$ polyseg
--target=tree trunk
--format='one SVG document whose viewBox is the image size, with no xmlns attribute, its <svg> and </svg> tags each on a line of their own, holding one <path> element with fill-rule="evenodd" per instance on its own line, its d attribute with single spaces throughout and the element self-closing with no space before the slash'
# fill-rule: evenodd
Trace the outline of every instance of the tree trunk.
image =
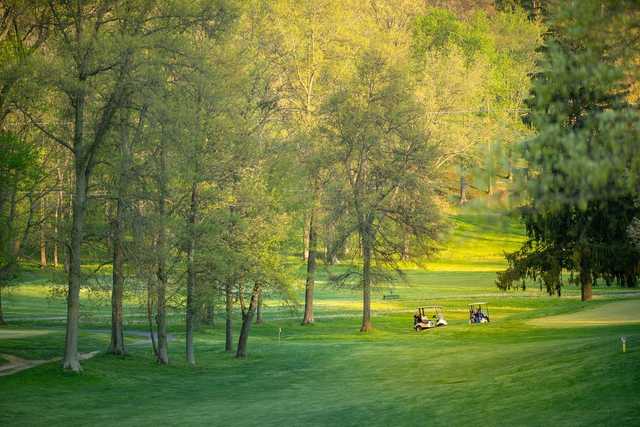
<svg viewBox="0 0 640 427">
<path fill-rule="evenodd" d="M 160 225 L 158 233 L 157 246 L 158 259 L 157 276 L 158 281 L 157 290 L 157 311 L 156 320 L 157 324 L 158 344 L 157 361 L 161 364 L 169 364 L 168 353 L 167 326 L 166 315 L 166 291 L 168 278 L 166 268 L 167 245 L 166 240 L 166 215 L 167 179 L 166 148 L 162 140 L 160 150 L 160 164 L 159 189 L 158 212 L 160 220 Z"/>
<path fill-rule="evenodd" d="M 112 308 L 111 331 L 111 340 L 108 352 L 115 355 L 126 355 L 126 350 L 124 340 L 123 313 L 123 304 L 124 282 L 125 278 L 124 271 L 124 264 L 125 260 L 124 249 L 124 201 L 119 193 L 116 210 L 116 215 L 112 225 L 113 259 L 111 307 Z"/>
<path fill-rule="evenodd" d="M 116 214 L 112 224 L 113 263 L 112 282 L 112 319 L 111 324 L 112 328 L 109 352 L 116 355 L 126 355 L 126 350 L 124 340 L 123 311 L 123 301 L 125 274 L 124 270 L 125 264 L 125 256 L 124 239 L 126 215 L 126 205 L 128 189 L 129 170 L 131 157 L 131 152 L 129 142 L 128 119 L 126 115 L 121 124 L 121 135 L 119 147 L 120 151 L 119 168 L 117 186 Z"/>
<path fill-rule="evenodd" d="M 258 296 L 260 292 L 260 288 L 258 284 L 255 284 L 252 293 L 249 306 L 247 311 L 243 313 L 243 318 L 240 335 L 237 348 L 236 357 L 239 358 L 246 358 L 247 354 L 247 347 L 248 339 L 254 314 L 256 310 Z"/>
<path fill-rule="evenodd" d="M 263 322 L 262 314 L 263 304 L 263 296 L 261 291 L 259 291 L 258 295 L 258 299 L 256 315 L 256 324 L 262 324 Z"/>
<path fill-rule="evenodd" d="M 158 267 L 157 275 L 158 279 L 157 294 L 157 312 L 156 316 L 157 330 L 157 349 L 157 361 L 161 364 L 169 364 L 168 353 L 167 326 L 166 315 L 166 298 L 167 276 L 165 262 L 162 260 Z"/>
<path fill-rule="evenodd" d="M 76 152 L 75 187 L 73 201 L 73 215 L 71 236 L 68 295 L 67 299 L 67 319 L 63 368 L 76 372 L 81 372 L 81 367 L 78 352 L 79 312 L 79 301 L 81 282 L 81 246 L 83 237 L 87 200 L 88 178 L 87 171 L 82 161 L 84 154 Z"/>
<path fill-rule="evenodd" d="M 580 265 L 580 272 L 579 277 L 581 285 L 581 301 L 590 301 L 592 298 L 592 277 L 587 256 L 583 254 L 581 258 Z"/>
<path fill-rule="evenodd" d="M 57 193 L 56 206 L 55 212 L 54 233 L 53 260 L 54 267 L 59 267 L 59 254 L 58 250 L 59 242 L 59 224 L 60 220 L 63 201 L 63 193 L 61 189 L 63 184 L 62 175 L 59 167 L 57 171 L 58 177 L 58 186 L 60 187 Z"/>
<path fill-rule="evenodd" d="M 153 297 L 151 285 L 149 282 L 147 285 L 147 318 L 152 349 L 155 356 L 158 357 L 158 351 L 156 341 L 156 336 L 153 325 Z"/>
<path fill-rule="evenodd" d="M 39 242 L 40 264 L 40 268 L 44 268 L 47 266 L 46 239 L 44 226 L 45 214 L 44 209 L 45 211 L 45 207 L 44 196 L 40 201 L 40 210 L 39 233 Z"/>
<path fill-rule="evenodd" d="M 513 149 L 511 145 L 512 144 L 509 144 L 508 153 L 507 175 L 507 179 L 511 182 L 515 181 L 514 180 L 513 171 Z"/>
<path fill-rule="evenodd" d="M 363 314 L 362 325 L 360 331 L 363 332 L 367 332 L 372 329 L 371 316 L 371 260 L 372 252 L 371 227 L 368 223 L 362 228 L 361 235 L 361 239 L 363 259 L 362 281 L 363 291 Z"/>
<path fill-rule="evenodd" d="M 305 306 L 304 315 L 302 325 L 313 324 L 314 320 L 313 311 L 313 299 L 317 261 L 317 235 L 315 223 L 315 207 L 311 212 L 309 224 L 309 249 L 307 263 L 307 273 L 305 289 Z"/>
<path fill-rule="evenodd" d="M 53 265 L 54 267 L 58 267 L 59 265 L 58 246 L 57 240 L 55 241 L 54 242 L 52 258 Z M 57 226 L 54 230 L 54 234 L 58 235 L 57 234 Z"/>
<path fill-rule="evenodd" d="M 231 284 L 227 283 L 225 286 L 225 300 L 226 310 L 225 333 L 225 351 L 229 352 L 233 352 L 233 335 L 232 322 L 233 298 L 231 290 Z"/>
<path fill-rule="evenodd" d="M 214 302 L 210 301 L 209 301 L 206 306 L 206 323 L 211 326 L 215 326 L 215 307 Z"/>
<path fill-rule="evenodd" d="M 459 203 L 461 206 L 464 205 L 468 201 L 466 193 L 466 183 L 464 173 L 464 171 L 461 167 L 460 178 L 459 199 Z"/>
<path fill-rule="evenodd" d="M 310 248 L 310 240 L 311 224 L 310 224 L 313 220 L 313 214 L 308 222 L 305 214 L 303 226 L 303 255 L 302 257 L 304 261 L 308 260 Z"/>
<path fill-rule="evenodd" d="M 65 273 L 69 274 L 70 270 L 70 250 L 65 245 L 65 248 L 63 260 L 63 266 Z"/>
<path fill-rule="evenodd" d="M 194 324 L 194 311 L 195 307 L 194 294 L 196 283 L 196 275 L 194 262 L 195 254 L 195 246 L 196 232 L 195 228 L 197 213 L 198 202 L 197 197 L 197 183 L 193 182 L 191 188 L 191 200 L 190 211 L 188 219 L 188 237 L 189 239 L 187 251 L 187 296 L 186 319 L 186 354 L 188 365 L 196 365 L 193 340 Z"/>
</svg>

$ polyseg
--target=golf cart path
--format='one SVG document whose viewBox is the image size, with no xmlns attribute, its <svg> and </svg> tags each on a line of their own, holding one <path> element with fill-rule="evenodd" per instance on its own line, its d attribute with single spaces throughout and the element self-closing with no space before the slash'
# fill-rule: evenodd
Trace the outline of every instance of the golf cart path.
<svg viewBox="0 0 640 427">
<path fill-rule="evenodd" d="M 565 327 L 588 326 L 611 325 L 617 325 L 640 324 L 640 299 L 631 299 L 633 300 L 617 301 L 599 305 L 592 308 L 587 308 L 573 313 L 544 317 L 530 320 L 526 323 L 536 326 L 551 327 Z"/>
<path fill-rule="evenodd" d="M 54 362 L 61 361 L 63 357 L 56 357 L 49 359 L 32 360 L 28 359 L 24 359 L 10 354 L 0 353 L 1 356 L 9 362 L 0 365 L 0 377 L 7 376 L 44 364 Z M 28 331 L 14 330 L 2 330 L 0 333 L 0 339 L 5 338 L 18 338 L 24 336 L 42 335 L 50 332 L 51 330 Z M 129 343 L 128 347 L 148 344 L 151 341 L 149 332 L 135 331 L 126 331 L 126 335 L 141 337 L 142 339 Z M 95 350 L 87 353 L 80 353 L 79 357 L 81 361 L 88 360 L 102 352 L 99 350 Z M 84 332 L 99 333 L 110 333 L 112 330 L 102 329 L 91 329 Z M 167 338 L 169 342 L 173 341 L 176 337 L 172 334 L 168 334 Z"/>
<path fill-rule="evenodd" d="M 0 377 L 14 374 L 24 370 L 38 366 L 47 363 L 61 361 L 63 357 L 56 357 L 51 359 L 41 360 L 33 360 L 23 359 L 13 355 L 0 353 L 0 355 L 8 361 L 8 363 L 0 365 Z M 94 351 L 87 353 L 80 353 L 79 356 L 80 360 L 87 360 L 95 356 L 101 352 L 99 351 Z"/>
</svg>

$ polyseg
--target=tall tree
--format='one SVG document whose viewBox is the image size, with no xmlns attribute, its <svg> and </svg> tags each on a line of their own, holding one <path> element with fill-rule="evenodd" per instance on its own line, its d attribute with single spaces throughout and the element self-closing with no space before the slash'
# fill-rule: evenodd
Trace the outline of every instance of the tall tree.
<svg viewBox="0 0 640 427">
<path fill-rule="evenodd" d="M 319 201 L 326 176 L 326 162 L 321 158 L 324 154 L 317 130 L 320 119 L 320 107 L 327 97 L 331 83 L 337 72 L 338 64 L 335 60 L 340 46 L 340 33 L 343 29 L 341 11 L 345 6 L 329 1 L 295 1 L 285 0 L 271 3 L 268 10 L 269 26 L 264 31 L 264 52 L 278 70 L 277 78 L 274 83 L 278 86 L 279 96 L 278 108 L 286 128 L 290 130 L 290 142 L 295 145 L 297 172 L 301 176 L 296 187 L 292 188 L 302 206 L 303 252 L 307 265 L 305 283 L 305 304 L 302 324 L 313 324 L 313 298 L 320 242 L 321 219 L 323 214 Z"/>
<path fill-rule="evenodd" d="M 531 120 L 539 134 L 524 143 L 524 156 L 534 173 L 526 184 L 530 201 L 524 213 L 529 238 L 521 250 L 509 256 L 509 268 L 498 276 L 498 287 L 509 288 L 514 281 L 547 273 L 543 280 L 560 288 L 563 268 L 578 272 L 582 301 L 592 299 L 592 282 L 594 277 L 616 275 L 618 270 L 635 271 L 638 257 L 625 235 L 637 208 L 632 201 L 638 186 L 632 171 L 638 159 L 635 141 L 638 115 L 629 92 L 631 78 L 637 70 L 638 43 L 630 43 L 636 48 L 622 47 L 615 33 L 639 21 L 640 11 L 634 2 L 611 2 L 591 1 L 559 5 L 550 19 L 552 32 L 547 44 L 541 72 L 536 78 L 531 99 Z M 613 255 L 630 263 L 623 267 L 610 262 Z M 547 272 L 549 256 L 557 257 L 556 268 Z"/>
<path fill-rule="evenodd" d="M 438 179 L 434 163 L 438 154 L 424 131 L 421 120 L 424 115 L 414 96 L 414 88 L 408 76 L 408 69 L 383 57 L 380 51 L 364 50 L 358 60 L 353 79 L 345 83 L 326 106 L 328 118 L 325 132 L 335 163 L 331 202 L 336 205 L 335 218 L 342 223 L 342 240 L 354 233 L 358 236 L 362 266 L 360 275 L 363 293 L 363 313 L 361 331 L 371 331 L 371 290 L 373 282 L 386 276 L 383 270 L 375 270 L 376 265 L 396 267 L 402 253 L 406 253 L 409 238 L 409 256 L 425 256 L 434 250 L 431 243 L 437 236 L 440 224 L 438 208 L 434 200 L 435 185 Z"/>
</svg>

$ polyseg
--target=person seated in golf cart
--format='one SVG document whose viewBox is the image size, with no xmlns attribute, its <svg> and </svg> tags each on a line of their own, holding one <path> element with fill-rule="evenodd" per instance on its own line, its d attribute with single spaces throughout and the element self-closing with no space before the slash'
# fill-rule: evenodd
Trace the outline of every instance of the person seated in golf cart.
<svg viewBox="0 0 640 427">
<path fill-rule="evenodd" d="M 424 323 L 428 322 L 428 319 L 425 315 L 424 317 L 420 311 L 418 309 L 414 315 L 414 324 L 420 323 Z"/>
<path fill-rule="evenodd" d="M 469 305 L 469 321 L 471 324 L 488 323 L 489 321 L 488 308 L 486 303 L 474 303 Z"/>
</svg>

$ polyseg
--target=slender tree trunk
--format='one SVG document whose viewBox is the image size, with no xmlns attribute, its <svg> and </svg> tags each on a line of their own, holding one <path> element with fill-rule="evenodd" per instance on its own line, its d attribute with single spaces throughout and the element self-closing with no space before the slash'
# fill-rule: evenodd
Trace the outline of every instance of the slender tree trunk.
<svg viewBox="0 0 640 427">
<path fill-rule="evenodd" d="M 69 278 L 69 286 L 67 300 L 67 318 L 64 356 L 63 361 L 63 368 L 76 372 L 81 372 L 81 367 L 78 352 L 79 312 L 81 277 L 81 246 L 83 238 L 87 199 L 88 177 L 87 172 L 81 160 L 84 156 L 76 152 L 76 168 L 75 187 L 73 203 L 73 216 L 71 236 Z"/>
<path fill-rule="evenodd" d="M 460 170 L 460 178 L 459 199 L 459 203 L 462 207 L 467 201 L 466 188 L 467 187 L 465 177 L 465 171 L 463 165 L 461 161 Z"/>
<path fill-rule="evenodd" d="M 229 352 L 233 352 L 233 328 L 232 321 L 233 299 L 231 287 L 230 282 L 225 285 L 225 302 L 226 310 L 225 333 L 225 351 Z"/>
<path fill-rule="evenodd" d="M 53 251 L 52 258 L 53 266 L 58 268 L 59 264 L 58 247 L 58 242 L 56 241 L 58 240 L 54 241 Z M 54 230 L 54 234 L 58 235 L 57 234 L 57 227 L 55 227 Z"/>
<path fill-rule="evenodd" d="M 152 289 L 149 283 L 147 286 L 147 316 L 150 338 L 154 355 L 158 358 L 158 350 L 156 342 L 156 334 L 154 330 L 153 323 L 153 296 Z"/>
<path fill-rule="evenodd" d="M 315 223 L 315 208 L 311 210 L 309 225 L 309 249 L 307 263 L 307 272 L 305 290 L 305 306 L 304 315 L 302 325 L 313 324 L 314 320 L 313 311 L 313 300 L 315 281 L 315 276 L 317 264 L 317 235 Z"/>
<path fill-rule="evenodd" d="M 169 364 L 168 353 L 167 324 L 166 313 L 166 297 L 167 277 L 165 261 L 163 259 L 158 266 L 157 277 L 158 275 L 157 298 L 157 306 L 156 321 L 158 346 L 157 357 L 157 361 L 161 364 Z"/>
<path fill-rule="evenodd" d="M 206 306 L 206 323 L 211 326 L 215 326 L 215 306 L 213 301 L 209 301 Z"/>
<path fill-rule="evenodd" d="M 63 253 L 64 255 L 63 259 L 63 263 L 64 271 L 69 274 L 71 267 L 70 268 L 71 258 L 71 253 L 70 244 L 67 242 L 65 242 Z M 68 199 L 67 212 L 73 212 L 73 203 L 74 198 L 73 193 Z M 71 220 L 73 223 L 73 218 Z"/>
<path fill-rule="evenodd" d="M 62 175 L 60 168 L 57 169 L 58 179 L 58 186 L 60 187 L 57 193 L 56 206 L 55 212 L 54 233 L 53 260 L 54 267 L 59 267 L 59 254 L 58 250 L 59 244 L 59 224 L 60 220 L 63 201 L 63 193 L 61 188 L 63 184 Z"/>
<path fill-rule="evenodd" d="M 65 248 L 63 262 L 63 266 L 64 270 L 68 275 L 70 271 L 70 251 L 68 247 L 66 245 Z"/>
<path fill-rule="evenodd" d="M 259 291 L 258 295 L 258 299 L 256 315 L 256 324 L 262 324 L 263 322 L 262 314 L 263 304 L 263 296 L 261 291 Z"/>
<path fill-rule="evenodd" d="M 191 189 L 191 200 L 190 211 L 188 221 L 188 229 L 189 239 L 187 253 L 187 296 L 186 319 L 186 352 L 187 362 L 191 365 L 196 365 L 193 340 L 194 324 L 194 314 L 195 306 L 194 295 L 196 284 L 196 277 L 194 261 L 195 255 L 195 246 L 196 232 L 195 228 L 197 213 L 198 202 L 197 195 L 197 183 L 193 182 Z"/>
<path fill-rule="evenodd" d="M 240 335 L 237 348 L 236 357 L 239 358 L 246 358 L 247 354 L 247 347 L 248 339 L 254 314 L 256 310 L 258 297 L 260 292 L 260 288 L 258 284 L 255 284 L 252 292 L 249 306 L 246 312 L 243 312 L 243 317 Z"/>
<path fill-rule="evenodd" d="M 131 157 L 131 151 L 128 128 L 128 117 L 124 116 L 120 131 L 121 135 L 119 147 L 120 153 L 117 189 L 116 213 L 112 225 L 113 265 L 112 280 L 112 323 L 111 340 L 109 352 L 116 355 L 122 355 L 126 354 L 124 339 L 123 312 L 123 302 L 125 279 L 125 255 L 124 240 L 129 173 Z"/>
<path fill-rule="evenodd" d="M 372 252 L 371 227 L 368 223 L 362 228 L 361 235 L 361 239 L 363 259 L 363 272 L 362 276 L 363 296 L 363 314 L 362 325 L 360 331 L 363 332 L 367 332 L 372 329 L 371 314 L 371 260 Z"/>
<path fill-rule="evenodd" d="M 39 233 L 39 241 L 40 263 L 40 268 L 44 268 L 47 266 L 46 239 L 44 226 L 45 214 L 45 207 L 44 196 L 40 201 L 40 210 Z"/>
<path fill-rule="evenodd" d="M 313 214 L 311 214 L 311 217 L 308 221 L 306 215 L 305 216 L 303 226 L 303 255 L 302 257 L 304 261 L 308 260 L 310 248 L 310 238 L 311 226 L 310 224 L 313 220 Z"/>
<path fill-rule="evenodd" d="M 166 291 L 168 279 L 166 268 L 167 246 L 166 237 L 167 215 L 166 210 L 167 182 L 166 148 L 162 140 L 160 150 L 160 165 L 159 188 L 158 213 L 160 220 L 160 225 L 158 233 L 157 246 L 158 259 L 157 276 L 158 281 L 157 288 L 157 313 L 156 317 L 158 340 L 158 350 L 157 359 L 160 364 L 169 364 L 168 351 L 167 326 L 166 311 Z"/>
<path fill-rule="evenodd" d="M 87 147 L 84 133 L 86 97 L 84 84 L 87 78 L 85 72 L 85 61 L 78 61 L 78 80 L 79 85 L 73 97 L 74 122 L 73 149 L 73 155 L 75 175 L 75 181 L 72 205 L 73 216 L 69 252 L 69 280 L 67 300 L 67 318 L 65 342 L 65 349 L 63 359 L 63 369 L 77 372 L 81 372 L 78 350 L 79 316 L 79 298 L 81 283 L 81 247 L 84 236 L 85 214 L 86 216 L 88 186 L 92 160 L 91 147 Z M 77 40 L 82 39 L 82 21 L 79 7 L 76 16 Z"/>
<path fill-rule="evenodd" d="M 511 145 L 512 144 L 509 144 L 508 153 L 507 175 L 507 179 L 511 182 L 513 182 L 514 178 L 513 173 L 513 149 Z"/>
<path fill-rule="evenodd" d="M 117 355 L 126 355 L 126 350 L 124 341 L 123 308 L 124 280 L 125 280 L 124 269 L 125 256 L 124 253 L 124 201 L 120 193 L 117 202 L 115 218 L 112 225 L 113 261 L 111 306 L 112 310 L 111 329 L 111 342 L 108 352 Z"/>
</svg>

